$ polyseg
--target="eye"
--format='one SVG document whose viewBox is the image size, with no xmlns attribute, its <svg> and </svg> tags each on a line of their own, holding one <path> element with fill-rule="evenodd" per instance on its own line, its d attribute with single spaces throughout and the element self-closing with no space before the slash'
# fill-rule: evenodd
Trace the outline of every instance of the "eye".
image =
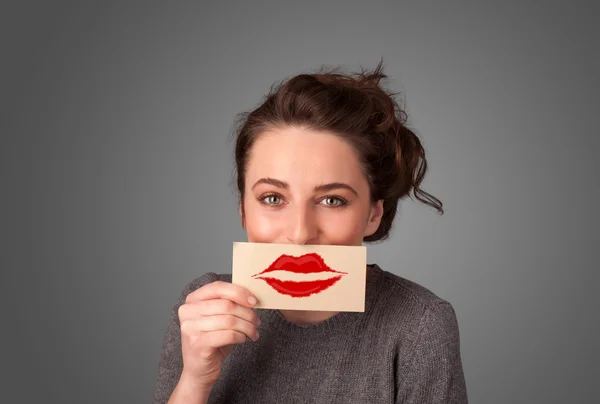
<svg viewBox="0 0 600 404">
<path fill-rule="evenodd" d="M 266 205 L 279 205 L 282 203 L 282 199 L 279 195 L 273 194 L 267 194 L 269 195 L 264 195 L 259 198 L 261 202 L 262 203 Z"/>
<path fill-rule="evenodd" d="M 339 197 L 333 196 L 329 196 L 324 198 L 321 200 L 321 203 L 328 207 L 340 207 L 346 205 L 347 203 L 345 200 Z"/>
</svg>

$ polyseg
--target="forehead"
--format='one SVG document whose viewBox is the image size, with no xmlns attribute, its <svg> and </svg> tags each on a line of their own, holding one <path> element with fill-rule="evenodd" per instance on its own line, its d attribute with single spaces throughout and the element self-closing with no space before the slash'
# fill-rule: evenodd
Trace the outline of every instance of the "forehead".
<svg viewBox="0 0 600 404">
<path fill-rule="evenodd" d="M 259 135 L 253 146 L 249 156 L 246 174 L 249 183 L 265 177 L 275 178 L 289 183 L 291 187 L 305 185 L 313 187 L 319 183 L 340 182 L 356 184 L 367 180 L 363 177 L 358 156 L 352 146 L 338 136 L 331 133 L 292 127 L 290 128 L 272 129 Z"/>
</svg>

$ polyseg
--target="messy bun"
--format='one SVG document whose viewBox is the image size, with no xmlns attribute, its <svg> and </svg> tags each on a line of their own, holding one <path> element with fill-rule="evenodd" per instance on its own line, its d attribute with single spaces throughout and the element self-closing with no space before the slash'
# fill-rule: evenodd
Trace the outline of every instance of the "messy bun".
<svg viewBox="0 0 600 404">
<path fill-rule="evenodd" d="M 386 78 L 381 62 L 374 70 L 351 74 L 340 73 L 337 69 L 311 74 L 299 74 L 275 86 L 256 109 L 240 115 L 237 123 L 235 154 L 237 184 L 241 199 L 243 200 L 245 173 L 249 152 L 257 136 L 269 128 L 285 126 L 300 126 L 334 133 L 351 144 L 360 156 L 363 172 L 369 182 L 372 202 L 383 200 L 384 213 L 379 227 L 375 233 L 364 238 L 365 243 L 387 239 L 397 211 L 398 201 L 412 193 L 416 199 L 436 209 L 439 213 L 443 213 L 441 201 L 419 188 L 428 169 L 423 146 L 414 132 L 406 126 L 407 114 L 400 107 L 393 93 L 386 91 L 380 83 Z"/>
</svg>

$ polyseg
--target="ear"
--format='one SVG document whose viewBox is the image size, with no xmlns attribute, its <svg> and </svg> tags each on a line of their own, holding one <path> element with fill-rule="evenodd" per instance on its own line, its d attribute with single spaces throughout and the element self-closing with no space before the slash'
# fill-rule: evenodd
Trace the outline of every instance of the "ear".
<svg viewBox="0 0 600 404">
<path fill-rule="evenodd" d="M 375 233 L 379 227 L 384 211 L 383 206 L 384 200 L 379 200 L 371 205 L 370 213 L 369 217 L 365 231 L 364 237 L 369 236 Z"/>
<path fill-rule="evenodd" d="M 238 212 L 240 216 L 241 226 L 245 231 L 245 218 L 244 211 L 243 200 L 240 200 L 238 206 Z"/>
</svg>

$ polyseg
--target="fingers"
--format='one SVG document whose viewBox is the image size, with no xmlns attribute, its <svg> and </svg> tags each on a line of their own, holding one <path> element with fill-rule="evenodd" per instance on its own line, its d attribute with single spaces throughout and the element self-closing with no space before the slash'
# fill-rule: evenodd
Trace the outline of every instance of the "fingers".
<svg viewBox="0 0 600 404">
<path fill-rule="evenodd" d="M 216 281 L 203 286 L 187 295 L 186 299 L 186 303 L 190 303 L 214 299 L 227 299 L 245 307 L 251 307 L 255 305 L 257 301 L 255 296 L 254 296 L 246 289 L 240 286 L 231 283 L 220 281 Z"/>
<path fill-rule="evenodd" d="M 193 319 L 205 316 L 226 315 L 232 315 L 254 324 L 256 326 L 260 326 L 260 320 L 257 314 L 251 309 L 240 305 L 230 300 L 224 299 L 213 299 L 209 300 L 205 300 L 195 303 L 187 303 L 179 307 L 179 316 L 180 320 Z"/>
<path fill-rule="evenodd" d="M 258 341 L 259 335 L 256 328 L 260 326 L 260 320 L 255 312 L 250 308 L 256 303 L 255 297 L 245 288 L 226 282 L 217 281 L 206 285 L 189 294 L 184 304 L 179 307 L 179 317 L 182 336 L 190 337 L 191 344 L 207 347 L 220 348 L 228 345 L 246 342 L 246 336 L 254 341 Z"/>
<path fill-rule="evenodd" d="M 255 323 L 252 323 L 232 315 L 216 315 L 214 316 L 207 316 L 191 320 L 186 320 L 181 323 L 181 333 L 187 335 L 192 335 L 209 334 L 218 331 L 234 331 L 242 334 L 255 341 L 259 338 Z M 204 339 L 209 337 L 203 336 Z"/>
<path fill-rule="evenodd" d="M 235 344 L 242 344 L 246 342 L 247 336 L 241 332 L 230 330 L 217 330 L 219 331 L 206 332 L 203 336 L 205 346 L 216 349 Z"/>
</svg>

